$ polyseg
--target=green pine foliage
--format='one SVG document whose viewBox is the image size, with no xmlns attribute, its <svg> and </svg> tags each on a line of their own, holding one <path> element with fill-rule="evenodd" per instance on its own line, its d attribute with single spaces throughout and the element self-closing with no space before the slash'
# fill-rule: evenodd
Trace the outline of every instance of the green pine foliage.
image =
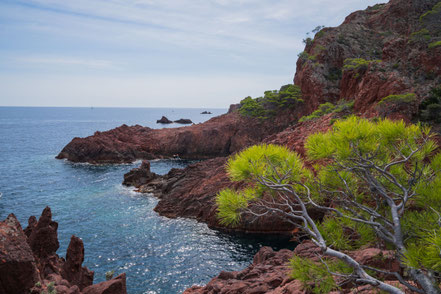
<svg viewBox="0 0 441 294">
<path fill-rule="evenodd" d="M 307 116 L 303 116 L 299 121 L 300 122 L 314 120 L 323 116 L 330 113 L 335 113 L 348 112 L 352 112 L 353 107 L 354 105 L 354 101 L 349 101 L 341 100 L 335 104 L 328 102 L 321 104 L 314 112 Z"/>
<path fill-rule="evenodd" d="M 390 95 L 383 98 L 382 99 L 378 104 L 379 105 L 401 104 L 404 103 L 412 103 L 416 101 L 416 95 L 413 93 L 405 93 L 407 94 L 394 95 Z"/>
<path fill-rule="evenodd" d="M 411 41 L 416 42 L 427 42 L 431 40 L 431 36 L 429 30 L 424 28 L 411 34 L 410 39 Z"/>
<path fill-rule="evenodd" d="M 371 245 L 375 243 L 376 238 L 374 230 L 370 227 L 368 225 L 352 222 L 345 218 L 327 216 L 319 225 L 319 229 L 325 239 L 330 241 L 328 246 L 340 250 L 352 250 L 360 248 L 367 245 Z"/>
<path fill-rule="evenodd" d="M 370 64 L 373 63 L 381 63 L 381 60 L 366 60 L 362 58 L 348 58 L 344 60 L 343 72 L 344 71 L 363 71 L 367 70 Z"/>
<path fill-rule="evenodd" d="M 436 47 L 441 46 L 441 40 L 439 41 L 435 41 L 429 44 L 428 47 L 431 49 Z"/>
<path fill-rule="evenodd" d="M 292 278 L 300 281 L 303 287 L 308 293 L 321 294 L 325 294 L 334 290 L 338 290 L 339 288 L 334 280 L 333 276 L 329 273 L 328 269 L 337 272 L 350 273 L 351 269 L 341 262 L 326 260 L 327 267 L 323 264 L 319 262 L 315 262 L 309 259 L 295 256 L 290 260 L 291 274 Z"/>
<path fill-rule="evenodd" d="M 239 113 L 244 116 L 255 117 L 261 119 L 266 119 L 274 116 L 280 111 L 284 109 L 291 109 L 296 107 L 299 103 L 303 103 L 303 100 L 301 98 L 301 91 L 299 87 L 295 85 L 289 84 L 281 87 L 279 91 L 275 90 L 269 91 L 265 91 L 263 97 L 253 98 L 249 96 L 242 100 L 240 103 Z"/>
<path fill-rule="evenodd" d="M 247 189 L 238 191 L 229 189 L 221 191 L 217 196 L 218 216 L 224 225 L 236 225 L 240 223 L 242 214 L 252 209 L 254 204 L 271 203 L 271 198 L 276 202 L 281 199 L 280 205 L 285 205 L 282 194 L 286 197 L 296 197 L 306 205 L 311 205 L 311 199 L 320 205 L 331 207 L 340 213 L 328 212 L 323 220 L 315 222 L 328 247 L 338 250 L 352 250 L 379 244 L 396 250 L 405 272 L 416 269 L 429 273 L 439 284 L 441 280 L 441 179 L 441 153 L 436 153 L 438 146 L 431 138 L 430 128 L 422 125 L 407 124 L 402 121 L 393 121 L 386 119 L 370 120 L 352 116 L 346 119 L 336 121 L 329 132 L 310 135 L 305 144 L 306 158 L 314 167 L 305 168 L 302 156 L 282 146 L 264 144 L 253 146 L 231 157 L 227 165 L 227 171 L 231 181 L 243 181 L 249 184 Z M 395 244 L 381 238 L 371 224 L 354 221 L 354 218 L 376 221 L 383 224 L 393 222 L 389 203 L 380 197 L 380 188 L 382 193 L 394 196 L 398 204 L 402 199 L 403 191 L 411 195 L 408 201 L 404 202 L 400 219 L 404 248 L 394 248 Z M 324 278 L 328 272 L 315 263 L 295 257 L 291 262 L 294 278 L 304 282 L 305 287 L 309 287 L 311 281 L 326 281 L 307 289 L 316 293 L 327 293 L 336 286 L 330 279 Z M 275 183 L 272 187 L 264 181 Z M 280 216 L 287 216 L 281 209 Z M 290 187 L 285 191 L 281 187 Z M 376 211 L 372 216 L 369 212 Z"/>
</svg>

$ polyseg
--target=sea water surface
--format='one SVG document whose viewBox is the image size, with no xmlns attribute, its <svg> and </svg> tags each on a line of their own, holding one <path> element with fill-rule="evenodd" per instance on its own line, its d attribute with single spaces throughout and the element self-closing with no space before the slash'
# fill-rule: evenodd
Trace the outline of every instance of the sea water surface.
<svg viewBox="0 0 441 294">
<path fill-rule="evenodd" d="M 25 229 L 29 215 L 34 215 L 38 218 L 46 205 L 51 207 L 54 220 L 59 223 L 58 234 L 60 244 L 59 255 L 64 257 L 70 238 L 73 234 L 83 239 L 85 247 L 85 266 L 95 271 L 95 283 L 105 280 L 105 272 L 114 270 L 116 274 L 126 272 L 128 293 L 162 293 L 171 294 L 178 293 L 195 284 L 204 284 L 221 271 L 239 270 L 250 264 L 253 256 L 263 244 L 275 247 L 286 246 L 286 239 L 243 236 L 232 236 L 209 229 L 205 224 L 187 219 L 170 219 L 157 215 L 153 210 L 158 200 L 152 196 L 140 194 L 121 185 L 123 174 L 140 164 L 104 165 L 74 164 L 53 158 L 72 138 L 92 135 L 96 131 L 104 131 L 124 124 L 131 125 L 138 124 L 154 128 L 164 127 L 155 123 L 163 114 L 170 119 L 189 118 L 197 124 L 217 115 L 225 113 L 227 109 L 175 109 L 145 108 L 46 108 L 0 107 L 0 220 L 6 218 L 9 213 L 14 213 Z M 190 162 L 175 160 L 151 161 L 151 169 L 158 174 L 164 174 L 174 167 L 184 167 Z M 212 111 L 212 115 L 199 114 L 205 110 Z M 166 127 L 176 127 L 181 125 L 172 124 Z"/>
</svg>

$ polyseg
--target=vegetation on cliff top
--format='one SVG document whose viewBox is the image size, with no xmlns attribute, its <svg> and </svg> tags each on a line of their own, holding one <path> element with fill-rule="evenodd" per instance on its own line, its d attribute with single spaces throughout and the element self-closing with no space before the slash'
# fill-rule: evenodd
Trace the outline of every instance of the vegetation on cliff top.
<svg viewBox="0 0 441 294">
<path fill-rule="evenodd" d="M 295 85 L 289 84 L 281 87 L 279 91 L 275 90 L 271 91 L 265 91 L 263 97 L 253 98 L 249 96 L 243 99 L 240 103 L 239 113 L 244 116 L 255 117 L 261 119 L 266 119 L 273 116 L 277 114 L 277 112 L 283 109 L 295 108 L 298 104 L 304 102 L 301 98 L 301 91 L 299 87 Z"/>
<path fill-rule="evenodd" d="M 231 181 L 246 181 L 249 185 L 244 191 L 224 190 L 217 195 L 218 215 L 222 223 L 233 226 L 239 222 L 243 213 L 257 218 L 270 214 L 276 214 L 300 229 L 321 249 L 321 263 L 316 263 L 319 270 L 303 272 L 296 268 L 293 275 L 310 281 L 337 274 L 347 282 L 370 285 L 390 293 L 404 293 L 403 291 L 382 281 L 378 274 L 384 273 L 384 269 L 371 267 L 361 264 L 350 257 L 346 250 L 359 248 L 367 244 L 373 244 L 393 249 L 404 272 L 389 273 L 397 278 L 402 286 L 418 293 L 439 293 L 441 266 L 441 230 L 439 222 L 441 211 L 441 153 L 434 154 L 438 147 L 431 138 L 430 129 L 419 125 L 407 125 L 402 121 L 379 120 L 375 122 L 353 116 L 345 120 L 337 121 L 330 132 L 311 135 L 305 145 L 308 162 L 315 163 L 313 170 L 305 167 L 303 160 L 297 153 L 277 145 L 259 145 L 251 147 L 234 156 L 228 161 L 227 170 Z M 333 272 L 327 258 L 341 260 L 350 271 Z M 322 221 L 314 220 L 308 213 L 310 208 L 322 210 L 327 215 Z M 319 287 L 316 293 L 327 293 L 330 288 L 337 288 L 336 284 Z M 343 230 L 351 230 L 358 237 L 350 238 L 344 236 Z M 303 263 L 297 259 L 293 259 L 292 264 Z"/>
</svg>

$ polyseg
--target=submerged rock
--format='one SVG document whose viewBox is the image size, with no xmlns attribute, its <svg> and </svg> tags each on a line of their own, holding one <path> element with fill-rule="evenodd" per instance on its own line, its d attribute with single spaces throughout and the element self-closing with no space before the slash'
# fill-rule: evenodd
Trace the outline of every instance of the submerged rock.
<svg viewBox="0 0 441 294">
<path fill-rule="evenodd" d="M 174 122 L 170 120 L 167 118 L 168 117 L 162 116 L 162 117 L 159 121 L 158 119 L 156 123 L 166 124 L 170 124 Z"/>
</svg>

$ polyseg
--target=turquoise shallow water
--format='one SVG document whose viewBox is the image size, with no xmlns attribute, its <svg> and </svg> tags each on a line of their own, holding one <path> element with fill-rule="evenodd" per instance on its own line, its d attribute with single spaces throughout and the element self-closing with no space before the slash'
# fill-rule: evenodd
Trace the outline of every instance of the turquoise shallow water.
<svg viewBox="0 0 441 294">
<path fill-rule="evenodd" d="M 154 122 L 164 114 L 171 119 L 189 118 L 198 123 L 218 114 L 225 113 L 225 109 L 209 109 L 214 115 L 200 115 L 201 109 L 64 108 L 20 108 L 0 107 L 0 218 L 4 219 L 9 213 L 14 213 L 25 228 L 30 215 L 39 216 L 46 205 L 51 206 L 54 220 L 58 222 L 60 247 L 58 254 L 64 256 L 71 234 L 83 238 L 86 254 L 84 265 L 95 271 L 95 282 L 104 281 L 105 271 L 114 270 L 116 274 L 127 272 L 128 293 L 177 293 L 194 284 L 203 284 L 223 270 L 238 270 L 247 266 L 261 245 L 270 245 L 274 247 L 286 246 L 286 240 L 245 236 L 232 236 L 209 229 L 205 224 L 186 219 L 168 219 L 157 215 L 153 210 L 157 202 L 156 198 L 137 193 L 121 185 L 123 174 L 139 164 L 93 166 L 86 164 L 75 164 L 54 159 L 57 153 L 75 136 L 89 136 L 97 130 L 104 131 L 124 123 L 129 125 L 138 124 L 155 128 L 162 127 Z M 151 162 L 152 171 L 163 175 L 174 167 L 185 167 L 189 162 L 174 160 L 160 160 Z"/>
</svg>

